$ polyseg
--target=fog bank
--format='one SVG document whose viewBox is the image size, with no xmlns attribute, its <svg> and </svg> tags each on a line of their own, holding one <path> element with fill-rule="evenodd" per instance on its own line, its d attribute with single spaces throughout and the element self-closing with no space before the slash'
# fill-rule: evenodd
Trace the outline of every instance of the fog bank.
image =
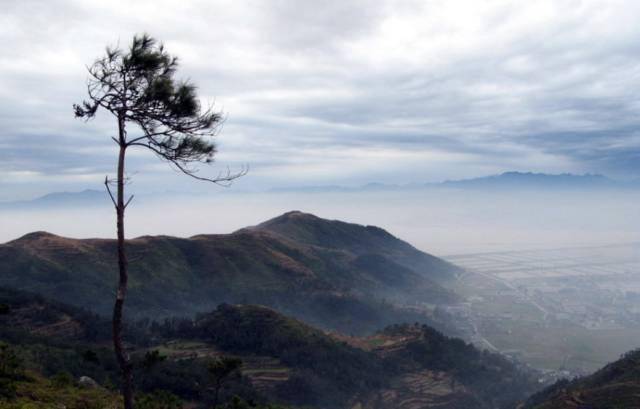
<svg viewBox="0 0 640 409">
<path fill-rule="evenodd" d="M 256 224 L 290 210 L 300 210 L 326 218 L 379 226 L 425 251 L 440 255 L 493 251 L 522 250 L 614 244 L 640 241 L 640 210 L 637 205 L 640 193 L 631 191 L 488 191 L 443 189 L 434 189 L 362 192 L 274 193 L 238 193 L 227 190 L 207 195 L 155 195 L 136 197 L 127 214 L 127 236 L 156 235 L 190 236 L 198 234 L 229 233 L 240 228 Z M 96 237 L 115 237 L 115 216 L 106 197 L 104 201 L 91 205 L 70 203 L 49 208 L 0 208 L 0 241 L 9 241 L 29 232 L 43 230 L 60 235 L 79 238 Z"/>
</svg>

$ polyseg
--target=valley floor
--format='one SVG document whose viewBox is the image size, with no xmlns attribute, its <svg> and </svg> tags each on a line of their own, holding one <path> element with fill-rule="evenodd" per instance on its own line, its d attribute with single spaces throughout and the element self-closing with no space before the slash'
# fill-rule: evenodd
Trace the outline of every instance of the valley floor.
<svg viewBox="0 0 640 409">
<path fill-rule="evenodd" d="M 483 253 L 448 256 L 447 260 L 465 268 L 466 273 L 460 276 L 454 290 L 466 296 L 465 302 L 459 306 L 447 308 L 447 312 L 463 327 L 467 327 L 467 337 L 477 345 L 490 350 L 496 350 L 523 361 L 545 372 L 548 379 L 567 377 L 589 373 L 616 359 L 623 353 L 638 347 L 640 330 L 640 243 L 630 243 L 611 246 Z"/>
</svg>

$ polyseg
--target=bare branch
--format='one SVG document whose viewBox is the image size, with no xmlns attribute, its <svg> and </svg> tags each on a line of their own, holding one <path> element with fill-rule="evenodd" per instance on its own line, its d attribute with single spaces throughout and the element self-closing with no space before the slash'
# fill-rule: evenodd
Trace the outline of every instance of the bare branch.
<svg viewBox="0 0 640 409">
<path fill-rule="evenodd" d="M 179 163 L 175 162 L 171 162 L 178 170 L 187 175 L 195 179 L 199 180 L 213 183 L 223 187 L 230 187 L 235 180 L 246 175 L 249 170 L 249 166 L 243 166 L 240 171 L 235 173 L 231 173 L 229 167 L 225 173 L 220 172 L 215 178 L 211 178 L 203 177 L 196 175 L 197 170 L 189 169 Z"/>
<path fill-rule="evenodd" d="M 187 167 L 186 163 L 180 163 L 180 161 L 167 157 L 165 153 L 159 150 L 150 144 L 137 143 L 133 143 L 129 146 L 138 146 L 146 148 L 152 151 L 163 160 L 164 160 L 175 166 L 177 170 L 195 179 L 213 183 L 223 187 L 229 187 L 234 180 L 246 175 L 249 170 L 249 165 L 243 165 L 239 171 L 232 174 L 228 166 L 225 173 L 221 172 L 214 178 L 202 177 L 195 174 L 199 171 L 196 169 L 191 169 Z"/>
<path fill-rule="evenodd" d="M 134 197 L 134 195 L 131 195 L 124 205 L 125 210 L 133 199 Z"/>
<path fill-rule="evenodd" d="M 115 208 L 117 209 L 117 204 L 115 199 L 113 195 L 109 186 L 109 181 L 108 176 L 105 176 L 105 179 L 104 184 L 109 195 Z"/>
</svg>

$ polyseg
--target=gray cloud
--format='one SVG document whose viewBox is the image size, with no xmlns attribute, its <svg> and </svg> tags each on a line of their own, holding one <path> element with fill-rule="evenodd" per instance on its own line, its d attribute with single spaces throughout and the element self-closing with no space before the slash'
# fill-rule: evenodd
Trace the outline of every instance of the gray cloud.
<svg viewBox="0 0 640 409">
<path fill-rule="evenodd" d="M 380 1 L 375 8 L 365 1 L 256 1 L 124 2 L 53 1 L 6 1 L 0 25 L 0 198 L 45 192 L 56 186 L 83 188 L 100 182 L 101 175 L 111 171 L 114 159 L 109 137 L 114 133 L 112 120 L 105 114 L 87 125 L 73 118 L 70 106 L 84 97 L 85 65 L 101 54 L 107 44 L 126 44 L 134 33 L 146 31 L 165 41 L 168 50 L 182 58 L 181 74 L 195 81 L 202 95 L 229 114 L 220 138 L 219 166 L 250 164 L 253 172 L 240 185 L 254 187 L 293 183 L 344 183 L 440 180 L 510 170 L 601 172 L 620 177 L 640 177 L 639 152 L 640 105 L 635 94 L 640 85 L 640 28 L 634 21 L 640 6 L 633 1 L 543 1 L 530 3 L 495 1 Z M 169 168 L 150 155 L 134 154 L 129 168 L 151 189 L 169 186 L 199 188 L 174 176 Z"/>
</svg>

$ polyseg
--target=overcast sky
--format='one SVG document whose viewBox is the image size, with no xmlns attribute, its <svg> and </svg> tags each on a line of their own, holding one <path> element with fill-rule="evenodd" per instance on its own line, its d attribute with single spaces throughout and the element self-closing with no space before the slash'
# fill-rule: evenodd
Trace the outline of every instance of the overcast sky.
<svg viewBox="0 0 640 409">
<path fill-rule="evenodd" d="M 640 23 L 640 1 L 488 1 L 345 1 L 118 1 L 2 0 L 0 19 L 0 199 L 25 198 L 52 191 L 98 188 L 106 173 L 113 173 L 117 153 L 110 136 L 115 133 L 114 120 L 106 114 L 89 123 L 74 119 L 71 106 L 85 97 L 86 66 L 103 53 L 105 45 L 127 45 L 134 33 L 146 32 L 165 42 L 167 50 L 181 58 L 179 76 L 194 81 L 204 101 L 212 101 L 228 115 L 225 127 L 217 139 L 220 153 L 213 168 L 201 170 L 216 175 L 218 167 L 251 165 L 251 173 L 236 185 L 241 190 L 296 185 L 428 182 L 485 175 L 510 170 L 549 172 L 602 173 L 618 178 L 640 177 Z M 181 176 L 146 152 L 135 152 L 129 166 L 137 190 L 193 190 L 206 188 Z"/>
</svg>

